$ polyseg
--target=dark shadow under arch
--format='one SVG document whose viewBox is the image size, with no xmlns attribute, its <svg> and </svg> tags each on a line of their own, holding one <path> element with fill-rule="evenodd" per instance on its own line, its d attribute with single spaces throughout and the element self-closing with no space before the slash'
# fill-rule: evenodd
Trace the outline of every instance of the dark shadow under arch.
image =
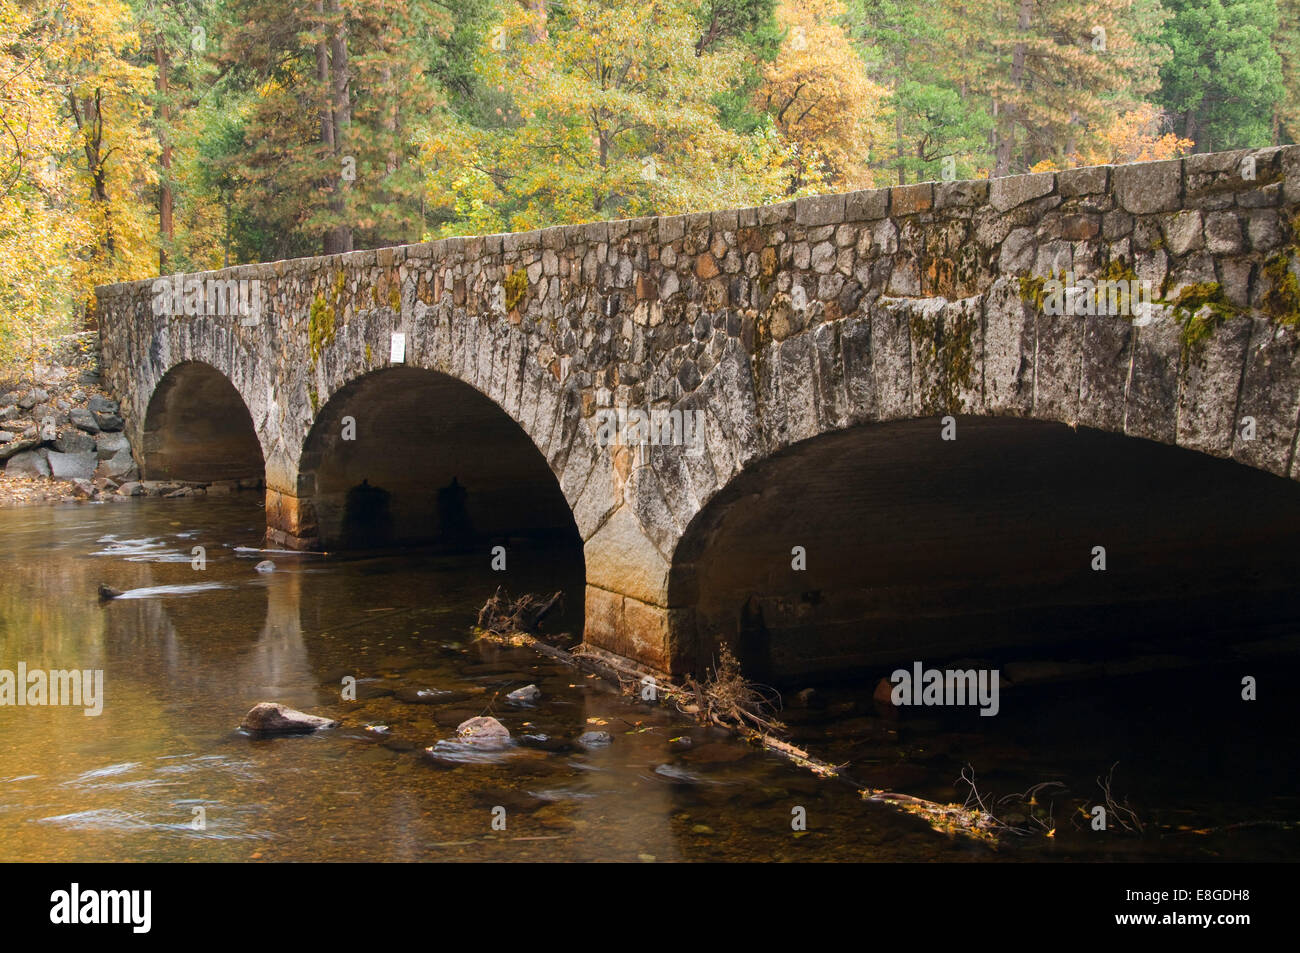
<svg viewBox="0 0 1300 953">
<path fill-rule="evenodd" d="M 240 394 L 224 374 L 206 363 L 192 361 L 179 364 L 168 371 L 153 393 L 145 416 L 142 468 L 146 480 L 176 480 L 188 482 L 263 481 L 265 469 L 264 458 L 250 412 Z"/>
<path fill-rule="evenodd" d="M 327 549 L 368 549 L 407 545 L 434 545 L 465 552 L 488 541 L 530 540 L 557 544 L 581 555 L 582 542 L 569 506 L 547 461 L 520 426 L 500 407 L 473 387 L 439 372 L 407 367 L 393 367 L 364 375 L 338 390 L 320 411 L 307 438 L 300 463 L 299 493 L 314 509 L 320 542 Z"/>
<path fill-rule="evenodd" d="M 905 661 L 950 658 L 1014 646 L 1097 642 L 1183 633 L 1221 639 L 1251 627 L 1300 622 L 1300 601 L 1295 584 L 1300 563 L 1300 484 L 1234 463 L 1134 438 L 1032 420 L 962 417 L 954 441 L 943 441 L 935 418 L 866 425 L 806 440 L 744 471 L 713 499 L 688 526 L 675 555 L 668 588 L 678 668 L 700 670 L 709 664 L 722 640 L 737 648 L 747 673 L 774 681 L 839 674 Z M 1093 571 L 1093 546 L 1105 547 L 1106 571 Z M 806 570 L 791 567 L 797 545 L 806 551 Z"/>
</svg>

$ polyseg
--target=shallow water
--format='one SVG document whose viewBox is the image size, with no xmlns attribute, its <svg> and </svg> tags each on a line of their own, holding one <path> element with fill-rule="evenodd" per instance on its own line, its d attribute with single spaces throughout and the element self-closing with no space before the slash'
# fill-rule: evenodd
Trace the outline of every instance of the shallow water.
<svg viewBox="0 0 1300 953">
<path fill-rule="evenodd" d="M 469 630 L 480 606 L 502 580 L 513 592 L 567 590 L 569 605 L 581 607 L 581 571 L 546 552 L 512 548 L 509 574 L 492 573 L 486 560 L 403 553 L 352 559 L 274 554 L 274 574 L 253 571 L 263 528 L 258 500 L 245 494 L 226 500 L 172 500 L 0 510 L 0 669 L 104 669 L 105 701 L 99 717 L 68 707 L 0 707 L 0 860 L 886 860 L 1296 858 L 1299 813 L 1293 747 L 1295 669 L 1269 660 L 1260 700 L 1252 707 L 1236 700 L 1238 669 L 1221 667 L 1006 694 L 999 718 L 913 713 L 883 719 L 871 704 L 871 684 L 826 692 L 827 708 L 786 712 L 795 740 L 847 769 L 859 783 L 947 800 L 966 796 L 956 777 L 968 762 L 986 799 L 1058 778 L 1084 799 L 1116 760 L 1115 786 L 1147 820 L 1148 836 L 1087 832 L 1056 811 L 1057 837 L 1004 837 L 1000 849 L 934 831 L 920 819 L 862 801 L 852 783 L 821 780 L 777 757 L 698 727 L 660 707 L 638 704 L 531 651 L 472 642 Z M 342 727 L 296 738 L 255 739 L 237 729 L 244 712 L 266 699 L 343 720 Z M 453 743 L 458 722 L 488 712 L 503 720 L 519 744 L 499 755 L 466 750 Z M 538 708 L 515 708 L 503 696 L 532 681 L 544 692 Z M 589 729 L 610 732 L 612 744 L 584 751 L 572 741 Z M 101 582 L 127 594 L 101 606 L 95 595 Z M 358 677 L 358 701 L 340 697 L 343 676 Z M 793 809 L 806 810 L 807 831 L 792 831 Z M 206 569 L 191 566 L 195 545 L 206 548 Z"/>
</svg>

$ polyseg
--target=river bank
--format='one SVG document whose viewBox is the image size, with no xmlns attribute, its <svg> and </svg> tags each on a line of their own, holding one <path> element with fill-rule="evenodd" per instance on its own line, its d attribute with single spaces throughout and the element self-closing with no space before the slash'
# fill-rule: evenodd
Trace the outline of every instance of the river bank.
<svg viewBox="0 0 1300 953">
<path fill-rule="evenodd" d="M 99 342 L 94 331 L 57 337 L 39 350 L 25 366 L 0 377 L 0 507 L 94 499 L 139 476 L 117 400 L 102 385 L 99 368 Z"/>
</svg>

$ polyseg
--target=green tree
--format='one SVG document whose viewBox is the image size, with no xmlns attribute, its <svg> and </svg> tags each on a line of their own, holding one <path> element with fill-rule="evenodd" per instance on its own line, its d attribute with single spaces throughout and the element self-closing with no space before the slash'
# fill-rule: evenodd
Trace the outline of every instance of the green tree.
<svg viewBox="0 0 1300 953">
<path fill-rule="evenodd" d="M 1172 15 L 1164 27 L 1163 38 L 1173 56 L 1161 70 L 1161 89 L 1156 100 L 1174 116 L 1176 132 L 1195 142 L 1198 152 L 1268 145 L 1274 138 L 1275 104 L 1283 100 L 1280 59 L 1272 44 L 1279 23 L 1275 0 L 1165 0 Z"/>
<path fill-rule="evenodd" d="M 942 173 L 941 160 L 952 156 L 954 173 L 961 177 L 972 177 L 991 165 L 987 150 L 991 120 L 984 102 L 968 93 L 963 85 L 964 69 L 952 70 L 949 64 L 964 65 L 963 57 L 951 55 L 957 38 L 932 5 L 921 5 L 912 0 L 854 0 L 849 8 L 850 31 L 873 79 L 892 90 L 886 105 L 892 118 L 892 140 L 878 148 L 872 156 L 874 165 L 891 171 L 900 185 L 906 182 L 910 173 L 914 181 L 939 178 Z"/>
</svg>

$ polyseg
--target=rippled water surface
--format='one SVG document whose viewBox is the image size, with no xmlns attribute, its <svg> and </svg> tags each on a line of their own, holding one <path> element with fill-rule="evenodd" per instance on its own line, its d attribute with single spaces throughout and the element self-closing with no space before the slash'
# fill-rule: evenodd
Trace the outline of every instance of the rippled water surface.
<svg viewBox="0 0 1300 953">
<path fill-rule="evenodd" d="M 920 819 L 862 801 L 852 783 L 829 781 L 658 708 L 632 703 L 602 683 L 523 650 L 472 642 L 470 630 L 478 609 L 502 579 L 481 560 L 406 553 L 350 559 L 275 554 L 276 573 L 253 571 L 263 525 L 257 499 L 247 494 L 227 500 L 177 500 L 0 510 L 0 668 L 104 669 L 106 698 L 98 718 L 70 708 L 0 707 L 0 860 L 848 860 L 1294 858 L 1300 805 L 1295 785 L 1294 702 L 1264 699 L 1246 715 L 1221 683 L 1237 672 L 1152 677 L 1140 684 L 1024 693 L 997 718 L 879 718 L 866 685 L 830 693 L 827 709 L 787 712 L 796 740 L 841 764 L 860 782 L 946 800 L 965 797 L 956 777 L 969 762 L 990 796 L 1061 778 L 1082 793 L 1116 760 L 1134 801 L 1169 832 L 1156 838 L 1092 837 L 1058 815 L 1062 836 L 1012 839 L 999 849 L 936 832 Z M 267 699 L 343 720 L 343 727 L 297 738 L 255 739 L 236 729 L 245 711 Z M 581 606 L 581 568 L 565 569 L 546 553 L 512 552 L 508 585 L 513 591 L 566 589 L 570 606 Z M 457 723 L 484 712 L 498 716 L 521 743 L 501 754 L 467 753 L 453 744 Z M 536 709 L 512 708 L 503 696 L 531 681 L 544 692 Z M 586 751 L 572 741 L 588 729 L 609 731 L 612 744 Z M 345 674 L 358 677 L 359 701 L 343 701 L 339 689 Z M 127 594 L 102 606 L 95 596 L 101 582 Z M 808 831 L 790 829 L 795 807 L 806 810 Z M 191 568 L 194 546 L 206 548 L 207 569 Z M 491 828 L 496 807 L 505 808 L 506 830 Z M 434 690 L 459 693 L 441 704 Z"/>
</svg>

